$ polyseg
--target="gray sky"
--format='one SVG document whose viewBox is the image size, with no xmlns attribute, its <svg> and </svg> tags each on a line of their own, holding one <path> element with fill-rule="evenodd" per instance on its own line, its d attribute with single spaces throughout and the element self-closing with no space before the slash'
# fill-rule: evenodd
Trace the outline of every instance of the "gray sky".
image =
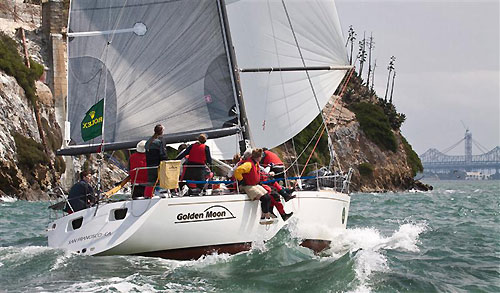
<svg viewBox="0 0 500 293">
<path fill-rule="evenodd" d="M 416 0 L 412 1 L 338 0 L 336 2 L 345 37 L 350 24 L 357 33 L 356 47 L 365 30 L 368 36 L 372 31 L 375 41 L 374 57 L 378 60 L 375 74 L 375 88 L 380 98 L 384 96 L 387 78 L 387 68 L 390 56 L 396 56 L 396 76 L 393 99 L 398 111 L 406 114 L 407 119 L 402 128 L 403 133 L 418 154 L 423 154 L 428 148 L 446 149 L 464 137 L 465 130 L 462 125 L 461 120 L 468 126 L 473 135 L 473 139 L 489 150 L 500 144 L 500 76 L 499 72 L 500 36 L 499 20 L 500 8 L 500 0 L 480 1 L 430 1 Z M 462 143 L 447 154 L 464 154 L 464 144 Z M 474 144 L 473 155 L 482 153 Z"/>
</svg>

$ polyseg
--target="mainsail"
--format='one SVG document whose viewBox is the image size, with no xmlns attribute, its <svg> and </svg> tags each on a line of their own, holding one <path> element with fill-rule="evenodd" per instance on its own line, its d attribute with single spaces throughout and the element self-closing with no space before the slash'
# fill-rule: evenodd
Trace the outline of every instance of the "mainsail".
<svg viewBox="0 0 500 293">
<path fill-rule="evenodd" d="M 236 133 L 239 129 L 237 115 L 236 97 L 218 2 L 202 0 L 176 1 L 167 0 L 73 0 L 70 7 L 68 38 L 68 119 L 71 123 L 70 144 L 83 146 L 100 144 L 103 139 L 107 146 L 133 147 L 136 142 L 151 135 L 155 124 L 164 124 L 166 136 L 181 137 L 185 134 L 195 134 L 220 131 L 225 135 Z M 91 107 L 104 98 L 103 135 L 87 141 L 82 137 L 83 121 Z"/>
<path fill-rule="evenodd" d="M 107 143 L 106 149 L 133 147 L 136 141 L 149 137 L 154 124 L 162 123 L 171 143 L 185 141 L 201 132 L 209 132 L 209 138 L 224 137 L 209 141 L 216 158 L 230 158 L 239 150 L 240 130 L 237 88 L 241 88 L 248 124 L 244 129 L 255 147 L 274 147 L 293 137 L 308 125 L 320 112 L 343 78 L 348 64 L 340 25 L 333 0 L 285 0 L 279 1 L 227 0 L 226 5 L 229 29 L 225 26 L 222 0 L 74 0 L 71 5 L 68 38 L 68 119 L 71 123 L 71 144 L 98 146 L 102 139 Z M 103 135 L 87 141 L 82 136 L 82 121 L 91 121 L 89 109 L 104 98 Z M 238 66 L 242 70 L 239 80 L 233 80 L 230 61 L 232 45 Z M 263 68 L 265 72 L 244 72 L 250 68 Z"/>
</svg>

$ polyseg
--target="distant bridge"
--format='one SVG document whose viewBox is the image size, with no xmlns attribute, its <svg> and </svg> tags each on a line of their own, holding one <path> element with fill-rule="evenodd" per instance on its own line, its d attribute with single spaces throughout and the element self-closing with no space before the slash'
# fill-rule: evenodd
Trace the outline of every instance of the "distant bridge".
<svg viewBox="0 0 500 293">
<path fill-rule="evenodd" d="M 432 148 L 428 150 L 423 154 L 420 157 L 425 171 L 430 172 L 445 172 L 457 170 L 469 171 L 488 170 L 496 170 L 496 173 L 499 173 L 500 167 L 500 145 L 480 155 L 472 155 L 472 144 L 474 144 L 484 151 L 484 147 L 482 147 L 472 139 L 472 133 L 468 130 L 466 130 L 465 137 L 457 143 L 446 150 L 442 151 Z M 463 141 L 465 141 L 465 155 L 446 155 L 445 153 L 447 152 Z"/>
<path fill-rule="evenodd" d="M 481 169 L 500 169 L 500 145 L 488 152 L 480 155 L 473 155 L 469 156 L 463 155 L 447 155 L 433 148 L 428 150 L 420 156 L 424 169 L 429 171 L 434 170 L 465 170 L 467 171 Z"/>
</svg>

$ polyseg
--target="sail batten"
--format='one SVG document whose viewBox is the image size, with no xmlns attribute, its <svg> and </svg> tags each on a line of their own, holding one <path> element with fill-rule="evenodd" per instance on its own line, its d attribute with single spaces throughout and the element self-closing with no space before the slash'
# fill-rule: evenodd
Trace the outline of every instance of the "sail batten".
<svg viewBox="0 0 500 293">
<path fill-rule="evenodd" d="M 303 67 L 298 66 L 294 67 L 273 67 L 251 68 L 240 68 L 239 71 L 242 72 L 263 72 L 284 71 L 305 71 L 326 70 L 349 70 L 353 67 L 351 66 L 311 66 Z"/>
</svg>

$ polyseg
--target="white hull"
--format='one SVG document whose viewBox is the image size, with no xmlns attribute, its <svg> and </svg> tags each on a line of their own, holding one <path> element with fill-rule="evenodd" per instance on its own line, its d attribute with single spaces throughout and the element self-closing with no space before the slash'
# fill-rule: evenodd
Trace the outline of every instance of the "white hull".
<svg viewBox="0 0 500 293">
<path fill-rule="evenodd" d="M 270 240 L 285 224 L 279 217 L 277 223 L 265 225 L 258 224 L 261 214 L 259 201 L 250 201 L 244 193 L 231 195 L 163 198 L 157 197 L 150 199 L 125 201 L 102 204 L 97 208 L 93 207 L 63 217 L 49 224 L 48 229 L 48 242 L 50 247 L 65 249 L 72 252 L 88 255 L 141 255 L 180 259 L 192 259 L 213 251 L 232 253 L 250 249 L 252 242 Z M 323 191 L 296 191 L 297 198 L 284 204 L 287 212 L 293 211 L 296 224 L 296 236 L 306 241 L 307 247 L 315 243 L 331 241 L 332 230 L 346 228 L 350 199 L 348 195 L 339 192 L 322 190 Z M 80 228 L 74 229 L 72 225 L 77 223 L 79 218 L 83 220 Z M 120 209 L 126 209 L 124 219 L 115 219 L 120 217 Z"/>
</svg>

